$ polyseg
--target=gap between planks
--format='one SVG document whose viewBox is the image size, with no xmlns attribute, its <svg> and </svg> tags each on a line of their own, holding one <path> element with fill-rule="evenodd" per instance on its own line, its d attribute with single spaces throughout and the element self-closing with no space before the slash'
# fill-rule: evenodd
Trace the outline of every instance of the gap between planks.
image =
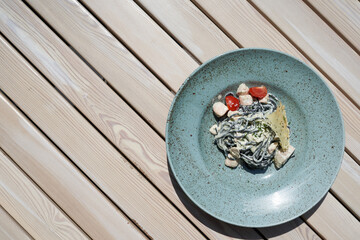
<svg viewBox="0 0 360 240">
<path fill-rule="evenodd" d="M 203 8 L 200 4 L 195 1 L 197 0 L 190 0 L 191 3 L 199 9 L 199 11 L 203 13 L 211 22 L 227 36 L 236 46 L 240 48 L 244 48 L 244 46 L 235 38 L 225 29 L 222 25 Z"/>
<path fill-rule="evenodd" d="M 34 239 L 13 217 L 3 208 L 1 204 L 0 205 L 0 238 L 4 240 L 11 240 L 15 239 L 28 240 L 32 240 Z M 1 148 L 0 146 L 0 150 L 1 152 Z"/>
</svg>

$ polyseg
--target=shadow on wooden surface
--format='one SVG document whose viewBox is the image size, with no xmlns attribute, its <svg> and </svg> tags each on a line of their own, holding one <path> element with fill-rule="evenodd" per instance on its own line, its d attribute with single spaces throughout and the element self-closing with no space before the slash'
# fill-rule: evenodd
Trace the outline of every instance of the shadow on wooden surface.
<svg viewBox="0 0 360 240">
<path fill-rule="evenodd" d="M 213 230 L 222 234 L 233 238 L 252 239 L 257 238 L 261 235 L 266 238 L 271 238 L 282 235 L 293 230 L 303 224 L 305 224 L 299 217 L 289 222 L 275 226 L 271 227 L 262 228 L 258 228 L 259 235 L 257 236 L 255 235 L 253 229 L 229 224 L 217 219 L 205 212 L 193 203 L 189 198 L 184 192 L 179 185 L 173 174 L 172 169 L 168 163 L 169 172 L 172 184 L 178 196 L 181 201 L 191 214 L 206 226 Z M 305 221 L 317 210 L 324 200 L 327 194 L 316 204 L 316 205 L 302 216 Z"/>
</svg>

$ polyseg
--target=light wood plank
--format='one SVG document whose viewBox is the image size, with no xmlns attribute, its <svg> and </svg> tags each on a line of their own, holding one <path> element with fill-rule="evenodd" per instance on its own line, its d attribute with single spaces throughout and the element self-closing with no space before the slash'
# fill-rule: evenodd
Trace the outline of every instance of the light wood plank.
<svg viewBox="0 0 360 240">
<path fill-rule="evenodd" d="M 33 239 L 8 213 L 0 206 L 0 239 L 5 240 L 31 240 Z"/>
<path fill-rule="evenodd" d="M 360 235 L 360 222 L 335 199 L 331 194 L 327 194 L 324 201 L 320 205 L 316 210 L 316 212 L 312 214 L 312 210 L 305 214 L 303 216 L 309 224 L 313 226 L 324 238 L 329 240 L 334 239 L 334 240 L 343 239 L 357 239 Z"/>
<path fill-rule="evenodd" d="M 359 220 L 360 218 L 360 167 L 353 161 L 349 155 L 345 153 L 344 156 L 342 165 L 337 177 L 331 189 L 336 196 L 356 215 Z"/>
<path fill-rule="evenodd" d="M 360 83 L 359 79 L 360 73 L 360 68 L 358 67 L 360 60 L 360 56 L 352 49 L 325 23 L 304 3 L 300 0 L 292 1 L 280 0 L 268 1 L 254 0 L 253 2 L 293 41 L 321 68 L 327 73 L 340 88 L 348 94 L 350 98 L 354 100 L 360 106 Z"/>
<path fill-rule="evenodd" d="M 179 83 L 182 83 L 198 65 L 193 59 L 190 59 L 186 52 L 170 37 L 145 13 L 132 0 L 104 0 L 102 1 L 92 0 L 81 1 L 86 5 L 120 38 L 152 69 L 163 79 L 167 79 L 167 83 L 174 92 L 180 87 Z M 184 61 L 177 61 L 180 59 L 187 59 Z M 166 71 L 164 71 L 164 66 L 166 66 Z"/>
<path fill-rule="evenodd" d="M 233 50 L 238 48 L 214 23 L 203 14 L 201 12 L 191 1 L 175 0 L 170 1 L 164 0 L 138 0 L 136 1 L 148 11 L 179 41 L 195 56 L 202 62 L 228 51 Z"/>
<path fill-rule="evenodd" d="M 4 117 L 0 117 L 0 145 L 12 158 L 41 188 L 50 197 L 93 239 L 117 239 L 120 237 L 126 239 L 146 239 L 141 232 L 111 203 L 79 170 L 75 168 L 63 154 L 51 143 L 9 102 L 0 93 L 0 115 Z"/>
<path fill-rule="evenodd" d="M 48 197 L 11 161 L 0 149 L 0 203 L 8 213 L 16 219 L 26 230 L 32 236 L 37 239 L 89 239 Z"/>
<path fill-rule="evenodd" d="M 345 97 L 343 93 L 338 89 L 326 78 L 282 35 L 253 7 L 246 1 L 227 1 L 205 0 L 196 0 L 197 4 L 214 19 L 235 39 L 242 45 L 245 47 L 258 47 L 274 49 L 285 52 L 296 57 L 313 67 L 313 68 L 326 82 L 334 94 L 339 104 L 343 114 L 346 134 L 346 148 L 355 156 L 355 160 L 360 164 L 360 148 L 358 147 L 360 144 L 360 112 L 358 108 Z"/>
<path fill-rule="evenodd" d="M 0 86 L 8 95 L 77 165 L 99 187 L 131 218 L 135 220 L 150 236 L 159 239 L 203 239 L 202 235 L 135 169 L 131 166 L 127 160 L 114 148 L 54 89 L 1 37 L 0 46 L 0 67 L 2 74 L 0 80 Z"/>
<path fill-rule="evenodd" d="M 37 18 L 21 4 L 11 3 L 11 9 L 6 10 L 4 16 L 5 22 L 13 22 L 23 30 L 27 32 L 27 41 L 31 41 L 31 45 L 26 44 L 17 28 L 11 28 L 6 24 L 0 23 L 0 28 L 16 46 L 58 89 L 102 131 L 106 137 L 146 174 L 149 179 L 193 222 L 209 237 L 219 239 L 227 237 L 217 232 L 221 231 L 239 237 L 260 238 L 253 230 L 240 228 L 235 230 L 220 223 L 216 224 L 205 214 L 195 207 L 188 209 L 182 202 L 176 192 L 172 184 L 168 171 L 165 144 L 163 140 L 120 98 L 85 64 L 57 37 Z M 193 214 L 197 215 L 202 221 L 198 220 Z M 67 84 L 63 84 L 65 76 Z M 53 63 L 50 67 L 49 62 Z M 32 26 L 36 26 L 35 30 Z"/>
<path fill-rule="evenodd" d="M 131 103 L 132 107 L 151 123 L 159 132 L 163 132 L 168 110 L 171 104 L 173 96 L 169 90 L 145 67 L 108 31 L 85 9 L 76 0 L 64 1 L 59 1 L 51 0 L 45 2 L 41 0 L 26 1 L 39 12 L 47 21 L 51 25 L 93 66 L 96 67 L 97 71 L 101 74 L 112 87 Z M 24 38 L 30 37 L 24 32 L 20 32 Z M 6 1 L 11 3 L 11 0 Z"/>
<path fill-rule="evenodd" d="M 316 0 L 306 0 L 314 8 L 339 32 L 360 52 L 360 5 L 359 1 L 353 0 Z"/>
</svg>

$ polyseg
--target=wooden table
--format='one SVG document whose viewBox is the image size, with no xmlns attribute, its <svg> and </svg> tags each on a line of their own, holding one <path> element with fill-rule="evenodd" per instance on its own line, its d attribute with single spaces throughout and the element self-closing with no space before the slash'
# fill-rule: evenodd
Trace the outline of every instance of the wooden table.
<svg viewBox="0 0 360 240">
<path fill-rule="evenodd" d="M 231 1 L 201 0 L 186 1 L 176 0 L 108 0 L 104 1 L 90 0 L 0 0 L 0 239 L 205 239 L 359 239 L 360 233 L 360 39 L 360 3 L 355 0 L 308 1 L 294 0 L 235 0 Z M 175 93 L 189 74 L 203 62 L 221 53 L 241 47 L 260 47 L 276 49 L 291 54 L 313 67 L 325 80 L 332 90 L 342 110 L 346 134 L 346 146 L 341 169 L 329 193 L 314 209 L 293 221 L 274 227 L 255 229 L 232 226 L 217 220 L 200 211 L 184 194 L 169 173 L 164 138 L 167 113 Z"/>
</svg>

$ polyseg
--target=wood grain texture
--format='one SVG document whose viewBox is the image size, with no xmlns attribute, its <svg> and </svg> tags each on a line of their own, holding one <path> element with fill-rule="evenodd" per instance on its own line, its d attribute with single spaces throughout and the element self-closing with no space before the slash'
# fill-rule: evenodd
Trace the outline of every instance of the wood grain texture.
<svg viewBox="0 0 360 240">
<path fill-rule="evenodd" d="M 87 60 L 106 80 L 118 93 L 129 101 L 134 109 L 152 124 L 157 131 L 164 133 L 165 129 L 163 127 L 165 124 L 168 110 L 171 104 L 173 96 L 169 90 L 145 67 L 108 31 L 84 8 L 75 0 L 60 1 L 50 0 L 45 2 L 41 0 L 29 0 L 28 3 L 45 18 L 47 22 Z M 25 39 L 29 35 L 23 35 Z"/>
<path fill-rule="evenodd" d="M 0 205 L 0 239 L 5 240 L 32 240 L 33 238 L 18 224 L 14 218 L 12 218 Z"/>
<path fill-rule="evenodd" d="M 326 82 L 334 94 L 340 106 L 344 120 L 346 135 L 346 147 L 358 163 L 360 163 L 360 148 L 358 147 L 360 144 L 360 110 L 338 89 L 325 77 L 279 32 L 257 11 L 252 7 L 250 3 L 246 1 L 227 1 L 205 0 L 196 0 L 197 4 L 214 19 L 235 39 L 244 47 L 258 47 L 274 49 L 285 52 L 300 59 L 313 68 Z"/>
<path fill-rule="evenodd" d="M 0 93 L 0 114 L 3 116 L 0 120 L 0 145 L 12 158 L 17 164 L 23 170 L 40 186 L 43 191 L 57 203 L 67 214 L 72 219 L 93 239 L 146 239 L 141 232 L 111 203 L 79 170 L 75 168 L 63 154 L 51 143 L 9 102 Z"/>
<path fill-rule="evenodd" d="M 310 211 L 303 215 L 303 216 L 310 225 L 326 239 L 330 240 L 332 239 L 336 240 L 341 239 L 357 239 L 360 235 L 360 222 L 348 211 L 330 194 L 327 194 L 324 200 L 321 204 L 317 206 L 316 212 Z"/>
<path fill-rule="evenodd" d="M 7 15 L 3 15 L 6 23 L 14 23 L 28 36 L 27 41 L 31 41 L 31 46 L 24 42 L 18 29 L 0 22 L 0 28 L 11 42 L 73 103 L 85 115 L 89 118 L 95 126 L 137 166 L 142 170 L 145 174 L 177 207 L 209 237 L 215 239 L 227 238 L 218 232 L 220 231 L 239 237 L 250 238 L 259 238 L 255 231 L 243 228 L 233 229 L 224 224 L 210 220 L 208 216 L 195 207 L 188 209 L 181 201 L 176 192 L 180 188 L 174 189 L 168 171 L 165 146 L 164 141 L 119 97 L 76 55 L 35 16 L 21 4 L 11 3 L 13 11 L 6 10 Z M 202 221 L 197 220 L 193 214 L 197 215 Z M 52 65 L 47 64 L 52 61 Z"/>
<path fill-rule="evenodd" d="M 337 177 L 331 189 L 338 199 L 342 200 L 342 203 L 346 205 L 354 215 L 356 215 L 359 220 L 360 218 L 360 167 L 353 161 L 349 155 L 345 153 L 344 156 L 342 165 Z"/>
<path fill-rule="evenodd" d="M 136 2 L 144 7 L 148 11 L 180 42 L 195 56 L 202 62 L 228 51 L 239 48 L 210 20 L 190 1 L 176 0 L 169 1 L 165 0 L 137 0 Z"/>
<path fill-rule="evenodd" d="M 82 0 L 82 2 L 90 8 L 106 25 L 154 71 L 163 79 L 167 79 L 166 83 L 174 92 L 178 89 L 182 83 L 198 65 L 195 60 L 191 59 L 183 49 L 169 36 L 138 6 L 132 0 L 105 0 L 101 1 L 93 0 Z M 187 59 L 184 61 L 179 61 L 179 59 Z M 163 66 L 167 66 L 165 72 Z"/>
<path fill-rule="evenodd" d="M 360 56 L 352 49 L 315 13 L 304 3 L 300 0 L 289 1 L 283 0 L 265 1 L 258 0 L 253 0 L 257 7 L 264 13 L 304 52 L 322 69 L 326 72 L 337 85 L 341 89 L 348 94 L 350 98 L 360 107 L 360 68 L 358 67 L 360 60 Z"/>
<path fill-rule="evenodd" d="M 339 32 L 360 52 L 360 5 L 359 1 L 353 0 L 316 0 L 305 0 L 317 11 Z"/>
<path fill-rule="evenodd" d="M 202 239 L 203 237 L 155 188 L 135 169 L 131 166 L 127 160 L 112 146 L 44 79 L 1 37 L 0 46 L 0 67 L 2 74 L 0 80 L 0 86 L 3 90 L 47 135 L 89 178 L 131 218 L 136 220 L 139 226 L 152 237 L 159 239 L 177 238 L 182 239 Z"/>
<path fill-rule="evenodd" d="M 19 224 L 32 236 L 36 239 L 89 239 L 51 200 L 50 200 L 10 159 L 0 149 L 0 203 L 9 214 L 14 217 Z"/>
</svg>

